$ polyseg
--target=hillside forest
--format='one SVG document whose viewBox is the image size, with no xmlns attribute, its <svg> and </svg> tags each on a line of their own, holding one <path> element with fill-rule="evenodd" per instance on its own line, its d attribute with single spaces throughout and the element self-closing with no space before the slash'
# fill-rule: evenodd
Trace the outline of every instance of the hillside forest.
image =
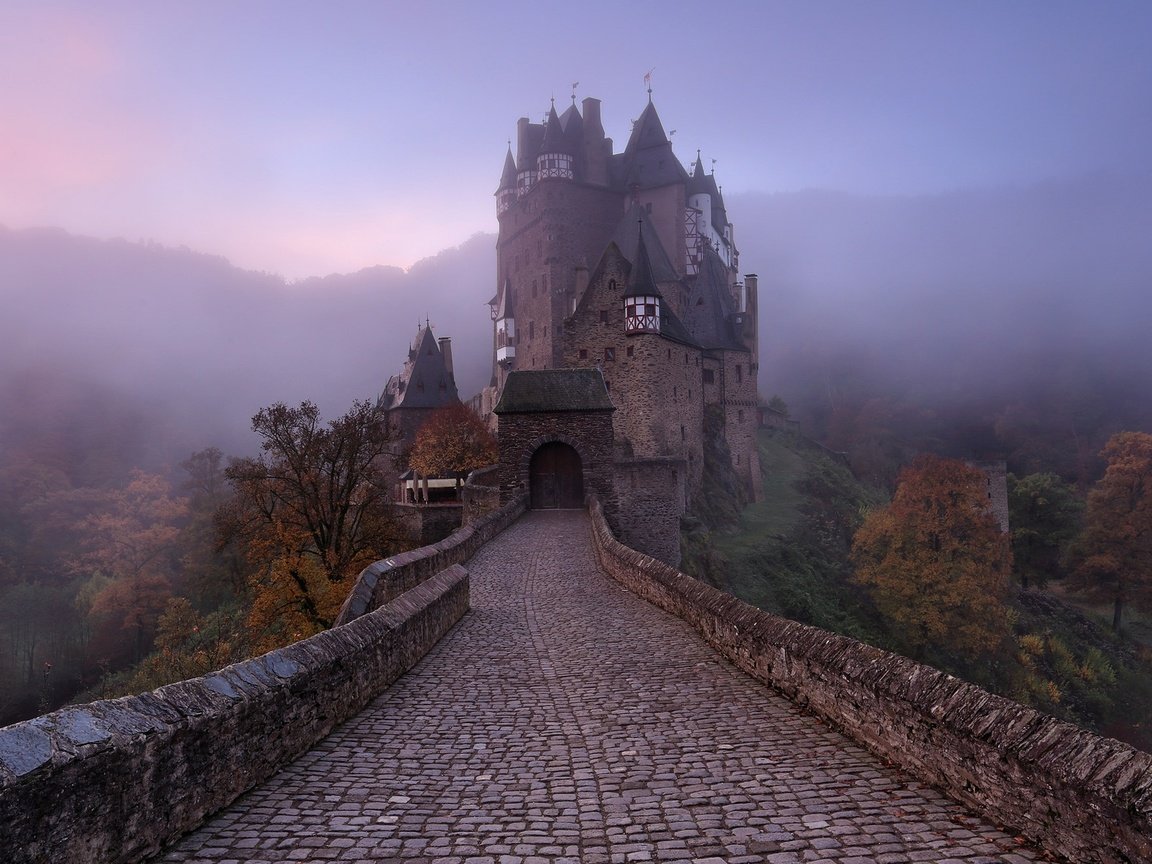
<svg viewBox="0 0 1152 864">
<path fill-rule="evenodd" d="M 739 512 L 739 496 L 714 494 L 686 539 L 686 560 L 698 574 L 772 610 L 904 652 L 1026 702 L 1149 748 L 1148 590 L 1135 566 L 1105 555 L 1118 535 L 1100 518 L 1110 470 L 1138 460 L 1139 446 L 1116 434 L 1152 432 L 1152 355 L 1146 347 L 1152 253 L 1140 228 L 1152 224 L 1152 197 L 1140 183 L 1091 177 L 1073 184 L 921 199 L 856 199 L 824 193 L 731 197 L 731 211 L 740 214 L 743 261 L 754 262 L 761 279 L 761 394 L 776 396 L 799 432 L 765 432 L 761 442 L 768 499 Z M 487 381 L 493 238 L 483 235 L 405 271 L 383 268 L 289 284 L 271 274 L 245 273 L 218 258 L 142 244 L 0 228 L 0 284 L 7 314 L 0 320 L 0 723 L 14 722 L 75 699 L 99 698 L 202 672 L 327 626 L 357 568 L 400 544 L 370 495 L 353 494 L 355 537 L 337 549 L 268 503 L 270 467 L 285 450 L 264 447 L 286 428 L 326 470 L 325 436 L 365 429 L 364 411 L 401 363 L 417 324 L 429 318 L 439 336 L 452 336 L 459 388 L 468 395 Z M 1004 459 L 1011 474 L 1014 534 L 979 545 L 980 519 L 956 528 L 958 570 L 937 572 L 940 584 L 962 571 L 964 587 L 911 616 L 899 591 L 900 544 L 941 545 L 952 535 L 916 524 L 910 500 L 962 500 L 973 478 L 954 466 L 968 459 Z M 365 455 L 379 444 L 361 434 Z"/>
</svg>

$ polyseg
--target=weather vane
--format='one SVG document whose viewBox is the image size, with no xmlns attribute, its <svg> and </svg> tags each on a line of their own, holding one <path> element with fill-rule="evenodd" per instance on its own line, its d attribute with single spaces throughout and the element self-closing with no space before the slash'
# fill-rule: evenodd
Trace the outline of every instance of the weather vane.
<svg viewBox="0 0 1152 864">
<path fill-rule="evenodd" d="M 571 95 L 571 99 L 574 106 L 576 102 L 576 90 L 579 85 L 578 81 L 572 83 L 571 88 L 572 92 Z"/>
</svg>

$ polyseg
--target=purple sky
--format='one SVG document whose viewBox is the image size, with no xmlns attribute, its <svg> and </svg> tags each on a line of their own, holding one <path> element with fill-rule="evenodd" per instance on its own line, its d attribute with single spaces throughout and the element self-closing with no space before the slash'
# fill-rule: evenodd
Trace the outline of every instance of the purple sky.
<svg viewBox="0 0 1152 864">
<path fill-rule="evenodd" d="M 601 97 L 607 131 L 621 147 L 646 98 L 642 76 L 652 68 L 655 101 L 681 159 L 712 158 L 725 192 L 786 191 L 812 187 L 858 192 L 906 194 L 1023 183 L 1077 173 L 1152 173 L 1152 4 L 1143 0 L 871 2 L 531 2 L 363 2 L 0 0 L 0 224 L 14 228 L 49 225 L 101 237 L 145 238 L 224 255 L 239 265 L 295 278 L 380 264 L 405 265 L 495 227 L 493 193 L 517 116 L 542 117 L 552 94 L 563 108 L 577 80 L 577 95 Z"/>
</svg>

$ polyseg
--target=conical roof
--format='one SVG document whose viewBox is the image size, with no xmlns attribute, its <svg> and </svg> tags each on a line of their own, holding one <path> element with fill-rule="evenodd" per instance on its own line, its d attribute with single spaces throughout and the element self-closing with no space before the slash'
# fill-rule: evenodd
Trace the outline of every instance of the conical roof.
<svg viewBox="0 0 1152 864">
<path fill-rule="evenodd" d="M 539 149 L 539 153 L 564 153 L 572 155 L 571 147 L 566 137 L 554 106 L 550 108 L 546 123 L 543 140 Z"/>
<path fill-rule="evenodd" d="M 624 152 L 630 154 L 639 150 L 670 143 L 653 103 L 650 100 L 633 126 L 629 140 Z"/>
<path fill-rule="evenodd" d="M 661 296 L 658 288 L 653 278 L 651 261 L 647 250 L 644 236 L 641 229 L 637 243 L 635 257 L 632 262 L 632 269 L 630 273 L 624 295 L 625 297 L 649 295 L 654 296 Z"/>
<path fill-rule="evenodd" d="M 511 188 L 515 188 L 517 176 L 517 169 L 510 145 L 509 145 L 507 152 L 499 186 L 497 191 Z"/>
</svg>

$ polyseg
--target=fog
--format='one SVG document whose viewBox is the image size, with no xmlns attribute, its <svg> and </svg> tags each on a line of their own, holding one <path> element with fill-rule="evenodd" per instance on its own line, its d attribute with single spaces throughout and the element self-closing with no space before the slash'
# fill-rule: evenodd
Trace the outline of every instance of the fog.
<svg viewBox="0 0 1152 864">
<path fill-rule="evenodd" d="M 1152 180 L 1099 175 L 1024 187 L 964 191 L 925 197 L 871 197 L 819 192 L 726 195 L 744 270 L 760 274 L 761 394 L 781 394 L 820 435 L 819 412 L 845 393 L 890 394 L 937 408 L 1017 401 L 1028 394 L 1093 391 L 1119 401 L 1133 423 L 1147 417 L 1152 366 L 1147 334 L 1152 315 Z M 248 419 L 263 404 L 313 399 L 328 417 L 343 412 L 354 398 L 374 398 L 401 365 L 418 324 L 428 317 L 438 336 L 452 337 L 460 393 L 472 395 L 489 380 L 490 325 L 486 303 L 494 291 L 494 235 L 478 235 L 405 271 L 383 267 L 289 283 L 276 276 L 239 270 L 220 257 L 126 241 L 99 241 L 51 230 L 0 230 L 0 427 L 11 441 L 42 427 L 79 431 L 106 425 L 110 434 L 136 435 L 141 464 L 176 462 L 192 450 L 213 444 L 233 453 L 253 448 Z"/>
</svg>

